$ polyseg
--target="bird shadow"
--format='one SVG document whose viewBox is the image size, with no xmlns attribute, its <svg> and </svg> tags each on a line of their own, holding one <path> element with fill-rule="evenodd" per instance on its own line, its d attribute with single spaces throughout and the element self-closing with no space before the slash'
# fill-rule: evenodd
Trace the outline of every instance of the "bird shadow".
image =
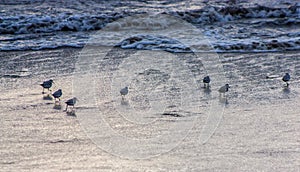
<svg viewBox="0 0 300 172">
<path fill-rule="evenodd" d="M 62 109 L 62 106 L 60 102 L 55 102 L 53 109 L 60 110 Z"/>
<path fill-rule="evenodd" d="M 53 97 L 49 94 L 43 96 L 43 100 L 53 100 Z"/>
</svg>

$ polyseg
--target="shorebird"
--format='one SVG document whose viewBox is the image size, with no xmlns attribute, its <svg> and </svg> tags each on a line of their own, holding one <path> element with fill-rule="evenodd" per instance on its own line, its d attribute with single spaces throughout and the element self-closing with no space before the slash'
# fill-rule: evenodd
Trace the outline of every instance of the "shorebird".
<svg viewBox="0 0 300 172">
<path fill-rule="evenodd" d="M 287 73 L 283 76 L 282 80 L 288 85 L 286 85 L 288 88 L 289 84 L 288 81 L 290 80 L 290 76 L 289 73 Z"/>
<path fill-rule="evenodd" d="M 56 100 L 57 98 L 60 102 L 60 98 L 62 95 L 62 90 L 60 89 L 56 91 L 51 95 L 55 98 L 55 102 Z"/>
<path fill-rule="evenodd" d="M 221 93 L 219 94 L 224 94 L 224 96 L 226 91 L 227 93 L 230 87 L 229 84 L 225 84 L 225 85 L 221 87 L 218 91 Z"/>
<path fill-rule="evenodd" d="M 43 92 L 41 93 L 45 93 L 44 90 L 44 89 L 48 89 L 48 91 L 52 91 L 49 89 L 52 87 L 52 83 L 54 83 L 52 79 L 51 79 L 47 81 L 45 81 L 41 84 L 40 84 L 43 88 Z"/>
<path fill-rule="evenodd" d="M 203 79 L 204 87 L 207 88 L 209 87 L 210 79 L 210 77 L 209 76 L 205 76 Z"/>
<path fill-rule="evenodd" d="M 77 103 L 75 102 L 79 100 L 75 97 L 73 97 L 73 98 L 66 101 L 65 104 L 66 102 L 66 107 L 65 111 L 67 111 L 68 107 L 69 106 L 73 106 L 74 109 L 74 105 Z"/>
<path fill-rule="evenodd" d="M 121 89 L 120 92 L 120 93 L 122 97 L 122 98 L 126 97 L 124 96 L 128 94 L 128 87 L 126 85 L 126 87 Z"/>
</svg>

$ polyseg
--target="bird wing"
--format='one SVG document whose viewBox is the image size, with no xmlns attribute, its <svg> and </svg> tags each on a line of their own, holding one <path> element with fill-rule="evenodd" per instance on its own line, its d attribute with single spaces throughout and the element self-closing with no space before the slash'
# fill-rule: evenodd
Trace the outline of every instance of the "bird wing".
<svg viewBox="0 0 300 172">
<path fill-rule="evenodd" d="M 219 92 L 225 92 L 225 86 L 222 86 L 219 90 Z"/>
<path fill-rule="evenodd" d="M 72 104 L 74 102 L 73 99 L 70 99 L 65 102 L 67 104 Z"/>
</svg>

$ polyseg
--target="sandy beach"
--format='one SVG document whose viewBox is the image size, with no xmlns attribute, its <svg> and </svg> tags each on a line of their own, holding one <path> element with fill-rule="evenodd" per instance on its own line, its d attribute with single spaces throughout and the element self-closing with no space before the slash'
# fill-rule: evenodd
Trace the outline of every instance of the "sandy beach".
<svg viewBox="0 0 300 172">
<path fill-rule="evenodd" d="M 300 171 L 300 120 L 299 116 L 300 68 L 299 52 L 271 53 L 231 53 L 219 54 L 224 70 L 226 79 L 231 86 L 230 90 L 226 95 L 226 100 L 218 98 L 217 91 L 220 85 L 211 85 L 211 92 L 203 95 L 211 95 L 214 100 L 219 100 L 220 106 L 224 106 L 221 121 L 213 134 L 205 144 L 198 138 L 208 117 L 208 113 L 204 110 L 212 106 L 203 99 L 203 108 L 199 108 L 199 112 L 193 111 L 192 116 L 197 117 L 196 122 L 187 135 L 179 144 L 167 152 L 143 159 L 125 158 L 104 150 L 87 135 L 85 126 L 82 122 L 83 117 L 70 116 L 66 114 L 64 101 L 73 97 L 73 90 L 74 72 L 78 55 L 82 49 L 66 49 L 35 51 L 19 51 L 1 52 L 0 104 L 0 171 Z M 55 104 L 54 100 L 42 94 L 42 87 L 38 85 L 46 79 L 52 79 L 56 82 L 52 89 L 54 91 L 61 87 L 63 92 L 61 104 Z M 167 126 L 173 123 L 191 119 L 186 115 L 179 117 L 156 114 L 155 118 L 161 119 L 158 127 Z M 118 131 L 122 130 L 124 135 L 130 134 L 140 134 L 144 137 L 153 136 L 147 131 L 139 133 L 131 126 L 118 126 L 115 116 L 112 121 L 112 128 Z M 288 71 L 291 75 L 290 88 L 284 87 L 285 83 L 280 79 Z M 75 108 L 75 113 L 82 113 L 87 109 L 82 100 Z M 200 85 L 202 77 L 206 74 L 201 71 L 198 79 Z M 203 88 L 198 87 L 199 91 L 203 93 Z M 119 54 L 124 51 L 119 49 Z M 198 63 L 196 58 L 194 64 Z"/>
</svg>

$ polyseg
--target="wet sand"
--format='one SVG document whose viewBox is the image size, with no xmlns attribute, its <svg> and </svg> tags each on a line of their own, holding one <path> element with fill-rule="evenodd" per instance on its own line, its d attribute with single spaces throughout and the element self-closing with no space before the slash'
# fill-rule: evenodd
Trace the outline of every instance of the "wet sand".
<svg viewBox="0 0 300 172">
<path fill-rule="evenodd" d="M 216 94 L 219 87 L 212 84 L 211 88 L 213 99 L 218 99 L 221 106 L 224 106 L 224 113 L 220 122 L 212 137 L 203 145 L 199 139 L 202 127 L 209 115 L 204 111 L 199 111 L 198 120 L 189 133 L 178 146 L 167 152 L 150 158 L 140 159 L 121 158 L 103 150 L 89 138 L 77 117 L 67 115 L 64 111 L 65 106 L 64 101 L 73 97 L 73 74 L 80 49 L 59 49 L 55 50 L 6 52 L 1 52 L 1 68 L 0 88 L 2 93 L 0 97 L 0 161 L 1 171 L 57 171 L 61 170 L 72 171 L 300 171 L 300 126 L 299 109 L 300 75 L 300 52 L 272 53 L 249 53 L 242 54 L 232 53 L 220 54 L 226 77 L 231 87 L 225 99 L 219 99 Z M 42 94 L 41 82 L 50 78 L 55 81 L 53 92 L 60 87 L 63 91 L 61 107 Z M 164 126 L 176 122 L 177 118 L 184 119 L 190 119 L 186 117 L 166 116 L 157 116 L 165 120 Z M 281 78 L 287 70 L 291 75 L 290 89 L 285 88 Z M 86 109 L 85 105 L 79 102 L 75 109 L 76 113 L 82 112 Z M 131 127 L 124 127 L 124 134 L 131 133 Z M 202 68 L 199 72 L 199 85 L 204 73 Z M 210 107 L 203 99 L 204 109 Z M 274 78 L 266 80 L 266 75 Z M 193 63 L 198 64 L 197 59 Z M 118 130 L 118 126 L 112 126 Z"/>
</svg>

